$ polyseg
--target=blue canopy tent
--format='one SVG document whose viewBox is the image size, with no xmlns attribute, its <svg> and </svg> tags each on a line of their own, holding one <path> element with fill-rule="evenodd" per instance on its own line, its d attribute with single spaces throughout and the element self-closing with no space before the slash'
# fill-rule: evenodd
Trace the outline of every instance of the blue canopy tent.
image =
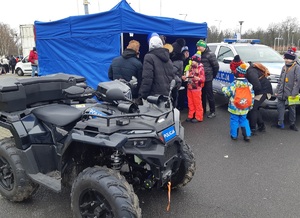
<svg viewBox="0 0 300 218">
<path fill-rule="evenodd" d="M 123 0 L 109 11 L 90 15 L 74 16 L 51 22 L 43 22 L 35 21 L 36 37 L 36 46 L 38 51 L 39 57 L 40 75 L 47 75 L 61 72 L 79 75 L 86 77 L 89 85 L 95 88 L 99 82 L 108 80 L 107 73 L 112 59 L 120 55 L 122 45 L 127 45 L 129 40 L 134 39 L 140 41 L 141 45 L 148 49 L 146 38 L 149 33 L 154 32 L 170 37 L 175 39 L 181 37 L 194 40 L 193 45 L 195 45 L 195 41 L 201 38 L 205 39 L 207 36 L 207 23 L 192 23 L 172 18 L 149 16 L 137 13 L 130 7 L 126 0 Z M 129 37 L 129 33 L 134 33 L 134 38 Z"/>
</svg>

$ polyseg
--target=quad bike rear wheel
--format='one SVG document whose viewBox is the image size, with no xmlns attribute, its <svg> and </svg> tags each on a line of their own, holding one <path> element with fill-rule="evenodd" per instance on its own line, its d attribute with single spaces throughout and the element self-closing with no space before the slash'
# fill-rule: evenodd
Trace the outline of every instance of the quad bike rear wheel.
<svg viewBox="0 0 300 218">
<path fill-rule="evenodd" d="M 182 148 L 182 157 L 183 159 L 181 163 L 178 171 L 173 175 L 171 179 L 173 189 L 174 188 L 179 188 L 183 186 L 184 186 L 191 181 L 194 175 L 196 168 L 196 164 L 195 160 L 194 155 L 189 145 L 185 143 Z"/>
<path fill-rule="evenodd" d="M 0 192 L 3 197 L 11 201 L 20 202 L 24 200 L 29 198 L 37 189 L 38 185 L 32 182 L 26 174 L 24 169 L 21 163 L 21 160 L 16 147 L 13 139 L 10 138 L 0 139 Z"/>
<path fill-rule="evenodd" d="M 91 167 L 93 168 L 88 168 L 79 174 L 73 184 L 71 194 L 71 205 L 74 217 L 78 218 L 81 217 L 87 218 L 91 217 L 96 218 L 117 218 L 121 217 L 136 218 L 141 218 L 141 211 L 138 198 L 134 192 L 132 187 L 119 172 L 117 172 L 111 169 L 100 167 Z"/>
</svg>

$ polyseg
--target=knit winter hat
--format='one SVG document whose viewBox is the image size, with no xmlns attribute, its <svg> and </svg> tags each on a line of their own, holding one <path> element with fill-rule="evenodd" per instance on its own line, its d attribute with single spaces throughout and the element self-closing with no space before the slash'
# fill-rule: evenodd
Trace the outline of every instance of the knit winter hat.
<svg viewBox="0 0 300 218">
<path fill-rule="evenodd" d="M 295 60 L 296 56 L 295 52 L 293 51 L 295 50 L 289 49 L 284 55 L 284 59 L 286 59 Z"/>
<path fill-rule="evenodd" d="M 184 46 L 183 48 L 182 46 L 181 52 L 188 51 L 189 51 L 189 50 L 188 46 Z"/>
<path fill-rule="evenodd" d="M 196 44 L 197 47 L 201 47 L 206 48 L 207 45 L 205 41 L 203 40 L 199 40 Z"/>
<path fill-rule="evenodd" d="M 237 66 L 238 67 L 243 63 L 242 60 L 241 60 L 239 55 L 235 55 L 237 56 L 234 56 L 234 58 L 230 63 L 230 68 L 233 73 L 237 72 L 236 71 Z"/>
<path fill-rule="evenodd" d="M 235 76 L 238 77 L 245 77 L 247 69 L 247 65 L 244 63 L 243 63 L 238 67 L 237 66 L 236 71 Z"/>
<path fill-rule="evenodd" d="M 239 55 L 235 55 L 233 61 L 236 62 L 240 62 L 241 60 Z"/>
<path fill-rule="evenodd" d="M 173 52 L 176 53 L 181 53 L 182 47 L 184 47 L 186 45 L 186 41 L 182 38 L 177 38 L 179 39 L 175 39 L 177 40 L 172 44 L 173 48 Z"/>
<path fill-rule="evenodd" d="M 149 33 L 147 37 L 147 41 L 149 44 L 150 39 L 154 36 L 160 36 L 155 32 L 151 32 L 153 33 Z"/>
<path fill-rule="evenodd" d="M 191 59 L 193 61 L 198 62 L 196 63 L 201 63 L 201 55 L 200 55 L 196 53 L 196 54 L 193 55 Z"/>
<path fill-rule="evenodd" d="M 156 48 L 162 48 L 163 46 L 162 40 L 161 40 L 159 36 L 154 36 L 150 38 L 149 43 L 149 51 L 150 51 Z"/>
</svg>

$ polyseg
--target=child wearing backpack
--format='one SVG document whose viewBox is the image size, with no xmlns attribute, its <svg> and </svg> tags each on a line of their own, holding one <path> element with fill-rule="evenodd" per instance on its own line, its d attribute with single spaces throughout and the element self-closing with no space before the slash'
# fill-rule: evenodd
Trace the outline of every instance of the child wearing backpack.
<svg viewBox="0 0 300 218">
<path fill-rule="evenodd" d="M 235 140 L 238 138 L 239 127 L 241 127 L 243 137 L 246 142 L 250 141 L 251 132 L 249 122 L 247 119 L 247 114 L 249 110 L 253 105 L 254 101 L 254 92 L 252 86 L 245 77 L 246 75 L 247 65 L 243 63 L 238 67 L 236 69 L 235 76 L 235 80 L 227 87 L 222 87 L 222 91 L 228 98 L 229 96 L 228 110 L 230 113 L 230 134 L 232 139 Z"/>
</svg>

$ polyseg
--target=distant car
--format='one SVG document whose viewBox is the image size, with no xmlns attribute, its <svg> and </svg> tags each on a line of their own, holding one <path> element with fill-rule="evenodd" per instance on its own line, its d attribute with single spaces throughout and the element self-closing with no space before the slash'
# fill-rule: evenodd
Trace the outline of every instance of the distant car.
<svg viewBox="0 0 300 218">
<path fill-rule="evenodd" d="M 269 77 L 274 93 L 281 71 L 281 70 L 284 65 L 284 61 L 283 56 L 270 47 L 265 45 L 259 44 L 259 40 L 255 40 L 253 39 L 249 40 L 243 39 L 239 40 L 233 39 L 228 39 L 220 43 L 208 43 L 208 47 L 214 52 L 216 56 L 220 66 L 219 72 L 216 77 L 213 81 L 213 89 L 215 93 L 223 94 L 221 90 L 222 86 L 227 86 L 235 79 L 230 69 L 230 63 L 233 59 L 235 55 L 239 55 L 242 60 L 247 63 L 252 62 L 257 62 L 261 63 L 268 68 L 271 74 Z M 270 100 L 265 100 L 261 107 L 268 108 L 277 108 L 277 98 L 273 95 Z"/>
<path fill-rule="evenodd" d="M 15 72 L 18 76 L 31 75 L 32 73 L 32 69 L 31 64 L 28 60 L 28 56 L 27 56 L 22 59 L 22 60 L 17 63 L 15 68 Z"/>
</svg>

